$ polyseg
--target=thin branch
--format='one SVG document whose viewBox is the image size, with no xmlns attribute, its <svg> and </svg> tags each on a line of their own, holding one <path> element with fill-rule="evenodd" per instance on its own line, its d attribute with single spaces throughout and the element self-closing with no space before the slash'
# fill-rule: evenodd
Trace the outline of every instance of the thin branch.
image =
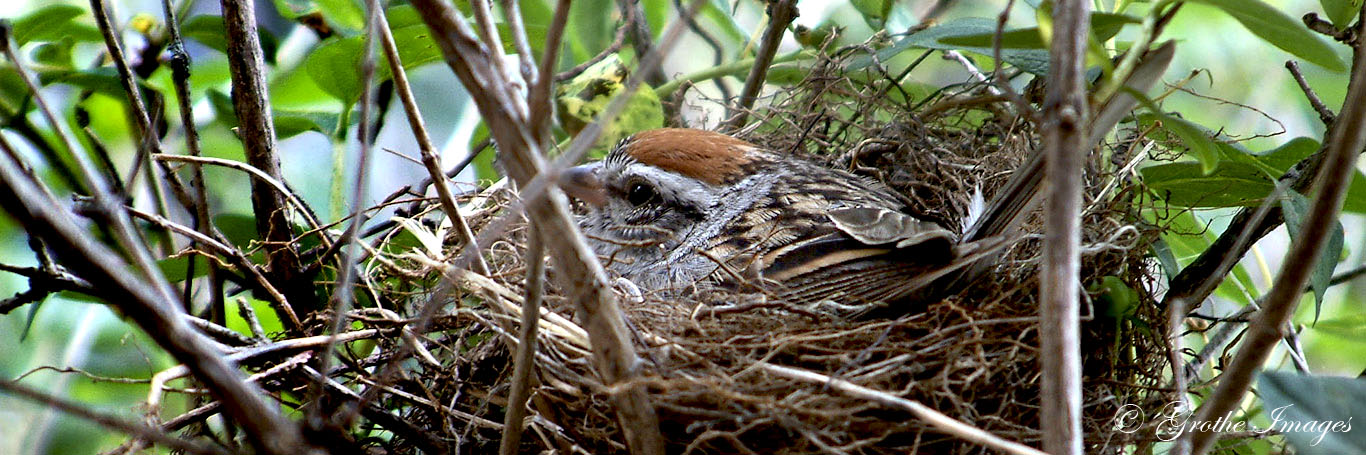
<svg viewBox="0 0 1366 455">
<path fill-rule="evenodd" d="M 260 43 L 252 0 L 220 0 L 222 11 L 232 85 L 232 96 L 247 163 L 275 181 L 284 181 L 276 148 L 276 138 L 266 82 L 264 57 Z M 287 206 L 284 192 L 277 191 L 260 179 L 252 179 L 251 193 L 257 233 L 265 244 L 268 268 L 274 282 L 280 286 L 297 313 L 304 309 L 312 309 L 316 304 L 311 280 L 299 273 L 302 269 L 293 241 L 292 227 L 287 216 Z"/>
<path fill-rule="evenodd" d="M 527 264 L 525 298 L 522 309 L 521 324 L 512 380 L 512 384 L 508 396 L 507 410 L 503 424 L 504 431 L 500 445 L 500 455 L 516 455 L 524 427 L 523 421 L 527 415 L 527 403 L 530 393 L 537 343 L 537 337 L 540 318 L 545 266 L 544 247 L 539 235 L 530 235 L 528 241 L 525 260 Z"/>
<path fill-rule="evenodd" d="M 154 442 L 177 451 L 209 455 L 228 455 L 227 451 L 220 447 L 205 445 L 197 442 L 184 440 L 170 436 L 166 430 L 151 427 L 126 421 L 118 417 L 95 412 L 82 405 L 59 398 L 9 380 L 0 380 L 0 391 L 31 401 L 92 422 L 98 425 Z"/>
<path fill-rule="evenodd" d="M 156 131 L 152 128 L 147 108 L 141 96 L 133 74 L 124 56 L 122 46 L 118 38 L 118 33 L 112 25 L 104 0 L 90 0 L 92 11 L 99 29 L 104 39 L 108 56 L 112 60 L 119 75 L 119 81 L 126 93 L 131 110 L 129 114 L 138 128 L 146 148 L 139 147 L 135 163 L 129 174 L 130 185 L 132 184 L 142 165 L 147 161 L 146 157 L 148 152 L 161 154 L 162 148 Z"/>
<path fill-rule="evenodd" d="M 1081 377 L 1079 324 L 1080 214 L 1082 194 L 1082 173 L 1087 148 L 1088 106 L 1084 68 L 1089 26 L 1090 3 L 1086 0 L 1063 0 L 1057 2 L 1053 13 L 1054 33 L 1051 48 L 1047 91 L 1042 111 L 1043 121 L 1041 134 L 1049 192 L 1046 200 L 1042 263 L 1040 267 L 1040 325 L 1039 334 L 1041 378 L 1041 427 L 1044 449 L 1053 455 L 1081 454 Z"/>
<path fill-rule="evenodd" d="M 1346 190 L 1354 173 L 1358 154 L 1366 144 L 1366 60 L 1361 42 L 1356 42 L 1352 75 L 1342 111 L 1327 137 L 1324 162 L 1318 184 L 1318 192 L 1312 202 L 1299 235 L 1292 244 L 1277 278 L 1250 326 L 1238 351 L 1221 376 L 1219 386 L 1194 415 L 1194 422 L 1210 421 L 1213 416 L 1225 416 L 1236 407 L 1250 386 L 1256 371 L 1262 367 L 1272 348 L 1282 338 L 1281 331 L 1288 321 L 1314 268 L 1305 266 L 1316 262 L 1328 240 L 1346 196 Z M 1216 433 L 1195 431 L 1187 434 L 1193 454 L 1200 455 L 1208 451 L 1216 440 Z M 1358 22 L 1358 35 L 1366 30 L 1366 22 Z"/>
<path fill-rule="evenodd" d="M 629 28 L 629 24 L 625 24 L 618 29 L 611 43 L 599 53 L 585 61 L 569 69 L 556 74 L 554 78 L 556 82 L 562 82 L 567 81 L 577 76 L 590 67 L 600 62 L 609 56 L 617 53 L 625 43 L 626 35 Z"/>
<path fill-rule="evenodd" d="M 961 439 L 982 445 L 991 449 L 1014 455 L 1045 455 L 1043 452 L 1023 444 L 1001 438 L 986 431 L 943 414 L 918 402 L 868 388 L 843 380 L 804 370 L 763 363 L 756 365 L 761 370 L 778 376 L 825 386 L 850 396 L 875 402 L 881 405 L 906 411 L 916 416 L 936 430 Z"/>
<path fill-rule="evenodd" d="M 388 30 L 387 21 L 384 20 L 378 0 L 368 0 L 365 33 L 361 63 L 359 120 L 356 137 L 359 143 L 358 155 L 356 160 L 357 172 L 353 186 L 349 223 L 345 232 L 336 244 L 341 246 L 338 276 L 328 308 L 333 312 L 327 342 L 317 362 L 319 371 L 330 371 L 335 346 L 348 320 L 348 316 L 354 300 L 354 286 L 357 273 L 356 266 L 359 261 L 361 240 L 358 236 L 364 223 L 368 220 L 368 213 L 364 210 L 370 172 L 369 165 L 372 141 L 370 117 L 373 106 L 372 83 L 376 67 L 374 47 L 377 29 Z M 324 400 L 315 399 L 308 411 L 312 421 L 319 422 L 325 421 Z M 321 398 L 322 390 L 314 388 L 315 398 Z"/>
<path fill-rule="evenodd" d="M 500 0 L 500 5 L 503 9 L 505 21 L 512 37 L 514 49 L 517 51 L 520 64 L 519 69 L 524 82 L 529 86 L 536 83 L 539 79 L 539 75 L 534 56 L 527 40 L 527 35 L 518 1 L 512 0 Z"/>
<path fill-rule="evenodd" d="M 552 75 L 558 61 L 568 18 L 571 0 L 559 0 L 557 5 L 548 30 L 547 42 L 544 53 L 539 64 L 538 76 L 529 88 L 528 101 L 530 112 L 529 125 L 537 131 L 539 144 L 543 147 L 548 147 L 553 138 L 550 117 L 552 111 L 551 96 L 553 81 Z M 471 150 L 471 156 L 477 151 Z"/>
<path fill-rule="evenodd" d="M 251 165 L 237 161 L 212 157 L 172 155 L 161 154 L 151 157 L 157 160 L 193 163 L 198 164 L 209 164 L 238 170 L 246 173 L 253 178 L 254 182 L 259 182 L 268 186 L 280 195 L 301 214 L 311 230 L 318 231 L 320 236 L 324 235 L 320 231 L 321 224 L 307 207 L 282 181 Z M 332 243 L 324 236 L 320 239 L 328 246 Z M 287 243 L 294 239 L 286 239 Z"/>
<path fill-rule="evenodd" d="M 732 116 L 726 124 L 726 129 L 737 130 L 743 127 L 762 87 L 778 47 L 789 26 L 798 14 L 795 0 L 769 0 L 767 4 L 766 12 L 768 17 L 768 24 L 755 56 L 755 61 L 750 70 L 740 95 L 738 104 L 732 112 Z"/>
<path fill-rule="evenodd" d="M 404 107 L 408 122 L 415 139 L 418 144 L 423 164 L 427 170 L 447 218 L 451 220 L 461 241 L 468 245 L 474 243 L 475 237 L 468 223 L 460 212 L 449 182 L 441 168 L 440 161 L 433 144 L 407 78 L 406 71 L 403 67 L 394 38 L 385 18 L 383 9 L 372 6 L 373 10 L 379 17 L 381 45 L 387 58 L 399 98 Z M 486 275 L 488 269 L 481 255 L 475 255 L 473 270 Z M 369 0 L 367 4 L 375 3 L 376 0 Z"/>
<path fill-rule="evenodd" d="M 1292 75 L 1294 79 L 1305 95 L 1311 106 L 1319 116 L 1320 120 L 1326 125 L 1331 125 L 1335 120 L 1336 115 L 1327 107 L 1308 83 L 1301 71 L 1297 62 L 1293 60 L 1288 60 L 1285 65 L 1287 69 Z"/>
<path fill-rule="evenodd" d="M 168 63 L 172 76 L 172 80 L 179 109 L 181 122 L 185 137 L 186 149 L 191 156 L 202 156 L 199 141 L 199 134 L 193 116 L 193 106 L 189 84 L 191 61 L 180 32 L 179 24 L 170 0 L 162 0 L 163 12 L 170 37 L 169 51 L 171 55 Z M 191 186 L 194 192 L 194 227 L 206 237 L 212 236 L 213 229 L 202 166 L 196 164 L 191 166 Z M 225 306 L 222 281 L 218 276 L 219 271 L 216 264 L 209 264 L 206 277 L 211 287 L 211 318 L 221 323 Z"/>
</svg>

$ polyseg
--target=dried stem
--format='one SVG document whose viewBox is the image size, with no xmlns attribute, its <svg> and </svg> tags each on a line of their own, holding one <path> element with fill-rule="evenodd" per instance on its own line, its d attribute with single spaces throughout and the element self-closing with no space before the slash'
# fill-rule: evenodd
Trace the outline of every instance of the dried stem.
<svg viewBox="0 0 1366 455">
<path fill-rule="evenodd" d="M 513 455 L 517 453 L 524 426 L 523 421 L 527 415 L 527 402 L 530 394 L 540 316 L 545 266 L 544 246 L 538 235 L 531 235 L 528 239 L 526 258 L 527 265 L 525 298 L 521 311 L 521 325 L 513 372 L 511 388 L 508 395 L 508 404 L 503 424 L 504 431 L 500 446 L 500 455 Z"/>
<path fill-rule="evenodd" d="M 1042 138 L 1049 192 L 1046 198 L 1042 264 L 1040 270 L 1040 301 L 1041 427 L 1044 449 L 1053 455 L 1081 454 L 1081 380 L 1078 290 L 1080 266 L 1080 217 L 1083 170 L 1087 147 L 1088 106 L 1083 68 L 1089 29 L 1090 3 L 1084 0 L 1057 1 L 1053 15 L 1055 29 L 1050 54 L 1049 80 L 1043 110 Z"/>
<path fill-rule="evenodd" d="M 171 55 L 168 65 L 171 70 L 172 80 L 179 109 L 181 122 L 185 137 L 186 149 L 191 156 L 202 156 L 199 141 L 199 133 L 193 117 L 193 106 L 189 84 L 191 60 L 185 49 L 178 22 L 170 0 L 162 0 L 163 12 L 171 40 L 169 50 Z M 192 174 L 190 183 L 194 193 L 194 227 L 206 237 L 212 237 L 213 229 L 202 166 L 197 164 L 190 165 Z M 211 318 L 217 322 L 222 322 L 224 307 L 224 294 L 217 264 L 209 263 L 206 278 L 211 288 L 210 296 L 212 312 Z"/>
<path fill-rule="evenodd" d="M 1311 106 L 1319 116 L 1324 125 L 1330 125 L 1334 122 L 1336 115 L 1327 107 L 1308 83 L 1300 69 L 1297 62 L 1291 60 L 1286 62 L 1285 66 L 1305 95 Z"/>
<path fill-rule="evenodd" d="M 394 39 L 382 8 L 372 7 L 379 19 L 378 23 L 382 47 L 389 64 L 395 87 L 405 111 L 410 128 L 419 147 L 423 165 L 427 170 L 447 218 L 451 220 L 461 241 L 468 245 L 474 244 L 475 237 L 467 221 L 460 212 L 449 182 L 441 168 L 441 164 L 412 91 Z M 482 274 L 487 274 L 488 267 L 480 254 L 474 254 L 473 269 Z"/>
<path fill-rule="evenodd" d="M 1351 80 L 1341 113 L 1328 135 L 1323 166 L 1317 187 L 1318 191 L 1311 204 L 1299 236 L 1294 240 L 1276 280 L 1251 324 L 1238 351 L 1221 376 L 1219 386 L 1197 411 L 1193 422 L 1211 421 L 1214 416 L 1224 416 L 1236 407 L 1250 386 L 1255 373 L 1264 363 L 1272 348 L 1282 337 L 1281 330 L 1289 320 L 1313 269 L 1304 265 L 1315 263 L 1324 248 L 1346 196 L 1346 190 L 1354 172 L 1358 154 L 1366 144 L 1366 58 L 1362 58 L 1362 42 L 1354 45 L 1356 50 Z M 1192 453 L 1198 455 L 1208 451 L 1217 438 L 1215 432 L 1188 432 Z M 1358 34 L 1366 29 L 1366 22 L 1358 22 Z"/>
<path fill-rule="evenodd" d="M 755 60 L 747 77 L 737 105 L 730 120 L 726 124 L 726 129 L 738 130 L 746 123 L 748 116 L 765 81 L 766 75 L 779 45 L 789 26 L 798 15 L 795 0 L 772 0 L 767 3 L 768 24 L 756 53 Z"/>
<path fill-rule="evenodd" d="M 252 0 L 221 0 L 232 86 L 232 97 L 239 124 L 239 136 L 242 140 L 247 163 L 276 181 L 284 182 L 276 147 L 276 138 L 265 75 L 265 64 L 258 33 Z M 251 192 L 257 232 L 264 243 L 271 279 L 278 285 L 291 304 L 295 313 L 312 309 L 316 305 L 311 279 L 301 274 L 302 268 L 294 245 L 285 196 L 259 179 L 252 179 Z"/>
</svg>

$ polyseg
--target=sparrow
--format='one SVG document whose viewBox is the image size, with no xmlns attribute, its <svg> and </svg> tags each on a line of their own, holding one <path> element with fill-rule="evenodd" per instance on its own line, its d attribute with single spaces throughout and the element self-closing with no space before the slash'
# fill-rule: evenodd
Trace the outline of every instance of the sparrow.
<svg viewBox="0 0 1366 455">
<path fill-rule="evenodd" d="M 713 284 L 736 289 L 758 289 L 781 300 L 804 305 L 831 303 L 858 316 L 901 302 L 923 301 L 942 296 L 987 273 L 1002 249 L 1012 243 L 1025 217 L 1040 204 L 1044 183 L 1042 155 L 1033 152 L 991 199 L 962 221 L 963 232 L 954 232 L 910 212 L 892 190 L 878 182 L 716 132 L 674 127 L 639 132 L 620 141 L 602 160 L 569 169 L 561 174 L 558 183 L 568 195 L 582 201 L 587 210 L 578 221 L 595 252 L 606 259 L 606 267 L 644 290 L 685 291 Z M 1098 144 L 1139 102 L 1124 91 L 1092 108 L 1088 144 Z M 1131 92 L 1144 93 L 1158 81 L 1174 55 L 1174 44 L 1166 43 L 1151 50 L 1124 83 Z"/>
<path fill-rule="evenodd" d="M 724 134 L 694 129 L 664 128 L 641 132 L 624 139 L 600 161 L 572 168 L 561 174 L 560 187 L 587 207 L 578 223 L 596 252 L 605 259 L 606 267 L 646 290 L 690 290 L 702 285 L 720 285 L 737 289 L 757 288 L 791 303 L 810 304 L 827 301 L 858 308 L 913 298 L 933 282 L 984 255 L 981 242 L 961 243 L 960 234 L 909 213 L 897 194 L 879 182 L 793 156 L 782 154 Z"/>
</svg>

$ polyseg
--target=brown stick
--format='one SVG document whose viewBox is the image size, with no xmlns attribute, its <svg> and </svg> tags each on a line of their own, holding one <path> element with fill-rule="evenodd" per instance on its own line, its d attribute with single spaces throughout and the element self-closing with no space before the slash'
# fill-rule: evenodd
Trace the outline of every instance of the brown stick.
<svg viewBox="0 0 1366 455">
<path fill-rule="evenodd" d="M 1049 191 L 1046 199 L 1042 265 L 1040 271 L 1040 301 L 1041 427 L 1044 450 L 1055 455 L 1081 454 L 1081 381 L 1078 302 L 1082 172 L 1086 148 L 1088 109 L 1083 68 L 1089 29 L 1089 2 L 1085 0 L 1058 1 L 1053 14 L 1054 29 L 1047 92 L 1043 109 L 1042 141 L 1046 160 L 1045 166 Z"/>
<path fill-rule="evenodd" d="M 1217 416 L 1223 416 L 1233 411 L 1249 388 L 1256 372 L 1265 362 L 1272 348 L 1281 338 L 1281 331 L 1293 313 L 1313 269 L 1304 264 L 1313 264 L 1322 252 L 1346 196 L 1346 190 L 1353 175 L 1358 154 L 1366 144 L 1366 58 L 1362 58 L 1363 43 L 1359 42 L 1354 45 L 1356 50 L 1351 80 L 1341 112 L 1328 135 L 1321 174 L 1318 179 L 1318 191 L 1313 200 L 1300 234 L 1294 241 L 1275 282 L 1249 327 L 1242 344 L 1220 378 L 1219 386 L 1192 417 L 1193 422 L 1206 422 Z M 1217 433 L 1195 431 L 1187 434 L 1192 454 L 1205 454 L 1217 439 Z M 1358 33 L 1366 32 L 1366 22 L 1358 22 Z M 1194 425 L 1197 430 L 1206 426 Z"/>
<path fill-rule="evenodd" d="M 511 388 L 509 392 L 507 410 L 503 424 L 504 430 L 499 452 L 502 455 L 514 455 L 518 452 L 521 436 L 524 429 L 523 421 L 527 414 L 526 404 L 529 398 L 537 343 L 537 338 L 543 289 L 545 265 L 544 247 L 538 235 L 529 236 L 526 254 L 527 267 L 525 297 L 522 309 L 519 343 L 517 347 Z"/>
<path fill-rule="evenodd" d="M 428 172 L 443 209 L 455 228 L 462 242 L 470 245 L 475 242 L 475 237 L 468 223 L 460 212 L 448 180 L 441 168 L 441 164 L 410 86 L 393 37 L 382 8 L 372 7 L 379 18 L 378 22 L 382 48 L 388 60 L 395 87 L 422 157 L 422 163 Z M 487 266 L 481 255 L 475 254 L 472 262 L 474 271 L 487 275 Z"/>
<path fill-rule="evenodd" d="M 276 148 L 276 139 L 266 83 L 263 53 L 260 45 L 252 0 L 221 0 L 232 86 L 232 96 L 247 163 L 279 182 L 284 181 Z M 295 314 L 307 314 L 316 304 L 311 281 L 300 275 L 301 265 L 292 241 L 293 236 L 284 196 L 260 180 L 252 179 L 251 184 L 251 196 L 258 235 L 264 241 L 270 275 L 294 308 Z"/>
<path fill-rule="evenodd" d="M 726 124 L 727 129 L 738 130 L 744 125 L 762 87 L 768 70 L 788 26 L 799 14 L 794 0 L 772 0 L 767 3 L 768 24 L 756 54 L 754 63 L 743 87 L 738 104 L 730 119 Z"/>
</svg>

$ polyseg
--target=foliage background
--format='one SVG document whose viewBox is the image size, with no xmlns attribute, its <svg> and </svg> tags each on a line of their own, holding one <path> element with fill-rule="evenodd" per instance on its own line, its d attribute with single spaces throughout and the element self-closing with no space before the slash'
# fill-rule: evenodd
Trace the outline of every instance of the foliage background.
<svg viewBox="0 0 1366 455">
<path fill-rule="evenodd" d="M 1298 136 L 1323 137 L 1323 126 L 1282 64 L 1293 56 L 1248 33 L 1238 22 L 1209 5 L 1187 4 L 1164 36 L 1179 40 L 1178 54 L 1165 80 L 1173 82 L 1200 71 L 1187 87 L 1195 94 L 1177 92 L 1162 105 L 1209 129 L 1221 131 L 1255 151 L 1268 150 Z M 0 316 L 0 377 L 13 378 L 28 373 L 25 382 L 110 412 L 136 418 L 146 385 L 94 381 L 82 375 L 34 369 L 43 366 L 78 368 L 94 376 L 144 378 L 173 364 L 166 354 L 104 306 L 59 295 L 41 304 Z M 286 178 L 325 218 L 334 219 L 348 205 L 332 191 L 335 176 L 350 182 L 351 165 L 335 166 L 335 158 L 355 147 L 354 137 L 335 149 L 329 135 L 343 104 L 309 76 L 306 61 L 319 50 L 315 33 L 282 17 L 269 2 L 259 2 L 258 11 L 262 25 L 278 42 L 271 94 L 276 110 L 295 113 L 307 130 L 280 143 Z M 1330 290 L 1315 323 L 1314 304 L 1302 304 L 1294 322 L 1302 326 L 1306 357 L 1316 374 L 1356 376 L 1366 370 L 1366 282 L 1356 279 Z M 0 398 L 0 453 L 91 453 L 112 448 L 125 438 L 101 428 L 10 397 Z M 416 68 L 411 76 L 428 125 L 449 164 L 462 159 L 477 139 L 477 117 L 457 81 L 444 66 L 430 64 Z M 207 155 L 240 160 L 243 152 L 226 124 L 215 120 L 211 89 L 225 92 L 228 75 L 224 55 L 198 42 L 191 47 L 196 108 Z M 612 40 L 615 8 L 609 0 L 578 1 L 567 40 L 567 65 L 585 60 Z M 81 102 L 93 114 L 91 128 L 108 143 L 117 166 L 125 169 L 134 154 L 120 94 L 97 94 Z M 863 40 L 875 31 L 853 6 L 844 2 L 802 1 L 797 23 L 813 29 L 832 23 L 845 27 L 841 45 Z M 246 180 L 235 172 L 207 168 L 213 202 L 226 226 L 238 216 L 237 228 L 249 230 L 250 202 L 245 196 Z M 730 24 L 723 13 L 704 16 L 704 22 L 721 40 L 730 62 L 762 20 L 762 5 L 741 0 Z M 1264 239 L 1242 265 L 1250 277 L 1247 292 L 1254 297 L 1267 289 L 1289 239 L 1283 228 Z M 425 174 L 422 167 L 388 154 L 378 154 L 368 202 L 375 202 L 398 187 L 417 181 Z M 688 74 L 712 67 L 709 49 L 698 37 L 689 35 L 664 65 L 666 75 Z M 0 263 L 35 266 L 25 233 L 7 218 L 0 216 Z M 1340 106 L 1346 86 L 1345 74 L 1304 63 L 1306 78 L 1330 108 Z M 1366 231 L 1360 214 L 1347 214 L 1342 221 L 1347 242 L 1338 271 L 1355 268 L 1366 259 Z M 416 149 L 399 107 L 391 108 L 376 145 L 414 157 Z M 116 23 L 132 28 L 161 20 L 159 1 L 114 1 Z M 934 58 L 910 74 L 911 80 L 931 86 L 960 82 L 968 77 L 958 64 Z M 82 32 L 94 29 L 88 13 L 76 19 L 69 35 L 81 41 L 74 49 L 76 66 L 90 63 L 101 46 Z M 940 22 L 962 17 L 994 17 L 1007 2 L 993 1 L 950 5 Z M 897 2 L 885 24 L 888 30 L 903 30 L 913 24 L 928 2 Z M 29 0 L 0 2 L 0 18 L 20 18 L 54 2 Z M 656 33 L 674 12 L 669 0 L 644 0 Z M 1319 1 L 1268 1 L 1291 17 L 1322 9 Z M 700 102 L 685 115 L 702 126 L 714 126 L 720 115 L 715 108 Z M 0 298 L 28 289 L 23 278 L 0 272 Z M 346 16 L 347 0 L 317 1 L 336 10 L 341 28 L 359 26 L 359 16 Z M 1196 214 L 1218 233 L 1233 211 L 1213 208 Z M 1033 9 L 1018 1 L 1009 23 L 1019 28 L 1035 24 Z M 494 171 L 486 158 L 459 178 L 464 181 L 493 177 Z M 217 2 L 197 1 L 182 18 L 218 14 Z M 68 87 L 50 87 L 49 93 L 70 103 L 74 92 Z M 164 67 L 150 79 L 153 86 L 170 87 Z M 1241 306 L 1247 302 L 1222 294 L 1214 298 L 1222 305 Z M 1273 356 L 1273 367 L 1289 368 L 1284 354 Z M 276 0 L 277 7 L 312 3 L 293 0 Z M 718 95 L 712 84 L 700 84 L 702 94 Z M 735 91 L 744 81 L 731 76 L 726 83 Z M 542 1 L 529 0 L 522 8 L 533 12 Z M 1334 46 L 1346 61 L 1351 58 L 1346 46 Z M 799 47 L 789 36 L 782 53 Z M 1111 1 L 1098 1 L 1097 9 L 1113 9 Z M 128 31 L 128 43 L 138 43 L 139 33 Z M 1133 27 L 1128 27 L 1118 39 L 1132 39 Z M 88 3 L 63 2 L 86 10 Z"/>
</svg>

